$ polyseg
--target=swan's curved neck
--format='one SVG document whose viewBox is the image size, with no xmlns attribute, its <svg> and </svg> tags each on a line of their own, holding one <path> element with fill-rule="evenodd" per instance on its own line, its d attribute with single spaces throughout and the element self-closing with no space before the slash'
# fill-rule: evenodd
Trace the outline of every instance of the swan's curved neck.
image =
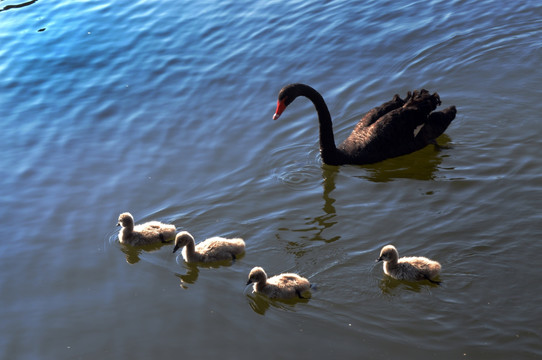
<svg viewBox="0 0 542 360">
<path fill-rule="evenodd" d="M 322 158 L 325 163 L 332 164 L 337 161 L 336 159 L 338 151 L 336 147 L 334 137 L 331 116 L 327 106 L 322 96 L 310 86 L 299 84 L 300 90 L 299 94 L 308 98 L 314 105 L 318 115 L 320 135 L 320 149 Z"/>
</svg>

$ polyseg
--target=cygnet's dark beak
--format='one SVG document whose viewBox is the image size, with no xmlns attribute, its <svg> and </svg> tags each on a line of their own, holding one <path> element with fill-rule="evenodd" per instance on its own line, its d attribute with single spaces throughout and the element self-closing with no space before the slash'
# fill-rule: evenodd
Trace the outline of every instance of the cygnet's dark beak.
<svg viewBox="0 0 542 360">
<path fill-rule="evenodd" d="M 173 250 L 172 253 L 175 253 L 179 248 L 179 246 L 177 245 L 175 245 Z"/>
<path fill-rule="evenodd" d="M 117 227 L 121 226 L 121 224 L 119 221 L 116 225 Z"/>
<path fill-rule="evenodd" d="M 382 257 L 380 257 L 376 259 L 375 262 L 379 262 L 383 260 Z"/>
<path fill-rule="evenodd" d="M 251 284 L 253 282 L 249 279 L 246 284 L 247 285 Z"/>
</svg>

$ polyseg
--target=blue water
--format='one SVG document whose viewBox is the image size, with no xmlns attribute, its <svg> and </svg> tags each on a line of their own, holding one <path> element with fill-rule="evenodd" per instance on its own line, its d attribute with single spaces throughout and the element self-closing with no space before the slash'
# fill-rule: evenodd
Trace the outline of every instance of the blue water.
<svg viewBox="0 0 542 360">
<path fill-rule="evenodd" d="M 542 72 L 542 6 L 536 1 L 503 2 L 487 1 L 271 2 L 267 1 L 199 2 L 173 1 L 137 2 L 1 0 L 0 5 L 0 180 L 0 217 L 4 234 L 0 249 L 0 359 L 113 358 L 315 358 L 534 359 L 542 356 L 540 251 L 542 183 L 540 176 Z M 409 155 L 366 166 L 326 166 L 319 160 L 317 116 L 308 100 L 297 99 L 276 122 L 272 118 L 279 89 L 292 82 L 308 83 L 323 94 L 332 115 L 337 144 L 345 138 L 362 114 L 398 94 L 424 87 L 441 95 L 442 107 L 457 106 L 458 116 L 438 141 L 442 149 L 430 147 Z M 189 267 L 166 246 L 150 252 L 123 246 L 116 241 L 118 214 L 129 210 L 138 222 L 161 220 L 193 233 L 197 242 L 214 235 L 243 237 L 247 244 L 247 254 L 229 267 Z M 317 285 L 309 301 L 294 304 L 270 302 L 254 296 L 244 285 L 251 267 L 263 266 L 269 274 L 296 271 Z M 402 255 L 423 255 L 442 262 L 441 287 L 390 281 L 374 262 L 383 244 L 394 243 Z"/>
</svg>

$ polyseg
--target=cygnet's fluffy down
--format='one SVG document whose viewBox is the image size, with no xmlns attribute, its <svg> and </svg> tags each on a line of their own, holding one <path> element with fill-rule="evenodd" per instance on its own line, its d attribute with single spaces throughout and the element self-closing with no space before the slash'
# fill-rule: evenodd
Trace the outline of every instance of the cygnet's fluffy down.
<svg viewBox="0 0 542 360">
<path fill-rule="evenodd" d="M 119 215 L 117 226 L 123 226 L 118 236 L 120 242 L 136 246 L 167 242 L 173 240 L 175 237 L 176 229 L 175 225 L 161 223 L 157 221 L 153 221 L 142 224 L 134 225 L 134 218 L 130 213 L 126 212 Z"/>
<path fill-rule="evenodd" d="M 434 278 L 438 276 L 442 266 L 437 262 L 424 257 L 405 257 L 399 258 L 399 254 L 396 248 L 392 245 L 386 245 L 381 250 L 379 258 L 376 260 L 377 262 L 384 261 L 383 269 L 386 274 L 396 279 L 401 280 L 415 281 L 422 280 L 428 280 L 434 283 L 440 283 L 439 281 L 435 281 Z"/>
<path fill-rule="evenodd" d="M 235 260 L 238 255 L 242 254 L 245 250 L 245 242 L 240 238 L 227 239 L 220 237 L 212 237 L 196 245 L 195 244 L 194 237 L 186 231 L 183 231 L 178 233 L 175 239 L 175 245 L 173 251 L 174 254 L 179 248 L 183 248 L 182 255 L 185 261 L 189 263 L 207 263 L 228 260 Z"/>
<path fill-rule="evenodd" d="M 253 292 L 265 295 L 270 298 L 275 299 L 283 299 L 304 298 L 303 294 L 310 291 L 310 282 L 305 278 L 293 273 L 285 273 L 268 278 L 262 267 L 254 267 L 251 271 L 248 278 L 247 285 L 253 283 Z"/>
</svg>

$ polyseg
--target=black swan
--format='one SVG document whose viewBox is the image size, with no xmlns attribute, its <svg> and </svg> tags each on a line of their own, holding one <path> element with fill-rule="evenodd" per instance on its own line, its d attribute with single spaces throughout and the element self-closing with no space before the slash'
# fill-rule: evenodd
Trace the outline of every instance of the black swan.
<svg viewBox="0 0 542 360">
<path fill-rule="evenodd" d="M 318 114 L 320 130 L 320 151 L 323 162 L 330 165 L 353 164 L 366 164 L 373 163 L 413 152 L 423 148 L 429 144 L 436 144 L 435 139 L 443 133 L 455 117 L 456 113 L 455 105 L 440 111 L 433 112 L 441 102 L 438 93 L 431 94 L 425 89 L 409 92 L 404 100 L 396 94 L 393 99 L 371 110 L 361 119 L 347 139 L 337 147 L 335 145 L 331 117 L 327 106 L 322 96 L 310 86 L 303 84 L 291 84 L 286 86 L 279 92 L 277 106 L 273 119 L 277 120 L 287 106 L 299 96 L 304 96 L 311 100 Z"/>
</svg>

